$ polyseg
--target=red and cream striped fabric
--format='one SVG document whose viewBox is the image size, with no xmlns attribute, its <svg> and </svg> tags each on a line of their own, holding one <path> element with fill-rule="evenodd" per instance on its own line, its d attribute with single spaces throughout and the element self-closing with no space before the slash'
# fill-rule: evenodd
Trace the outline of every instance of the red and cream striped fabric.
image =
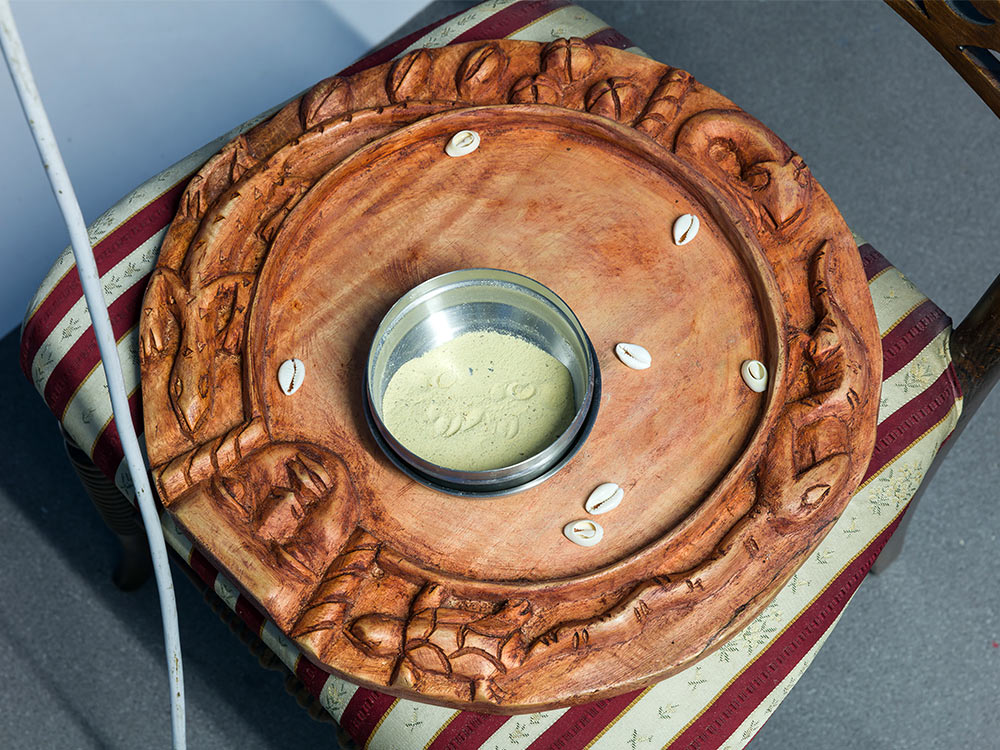
<svg viewBox="0 0 1000 750">
<path fill-rule="evenodd" d="M 300 678 L 361 748 L 530 748 L 534 750 L 616 749 L 634 745 L 699 749 L 743 747 L 752 738 L 806 668 L 892 532 L 940 446 L 952 430 L 961 410 L 961 399 L 947 347 L 950 320 L 868 244 L 860 248 L 883 340 L 884 374 L 877 442 L 865 481 L 832 531 L 766 610 L 744 630 L 699 664 L 646 690 L 572 708 L 511 717 L 462 712 L 395 698 L 339 680 L 314 666 L 219 573 L 164 514 L 164 533 L 173 548 Z M 67 250 L 56 262 L 32 302 L 22 330 L 21 366 L 72 438 L 91 455 L 97 465 L 131 495 L 97 350 L 71 253 Z M 141 426 L 136 322 L 146 282 L 186 181 L 222 145 L 266 116 L 267 112 L 193 154 L 141 186 L 89 228 L 129 388 L 133 420 Z M 349 73 L 390 60 L 409 49 L 498 37 L 542 41 L 574 35 L 639 53 L 625 37 L 566 0 L 494 0 L 447 18 L 375 52 L 344 71 Z"/>
</svg>

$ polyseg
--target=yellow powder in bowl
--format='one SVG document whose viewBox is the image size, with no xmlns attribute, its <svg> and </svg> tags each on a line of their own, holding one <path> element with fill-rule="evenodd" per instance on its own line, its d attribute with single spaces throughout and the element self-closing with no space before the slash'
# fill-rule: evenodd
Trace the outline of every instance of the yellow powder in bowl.
<svg viewBox="0 0 1000 750">
<path fill-rule="evenodd" d="M 565 430 L 576 412 L 571 375 L 565 366 L 545 351 L 517 337 L 490 331 L 478 331 L 459 336 L 402 365 L 390 380 L 382 400 L 382 421 L 403 446 L 427 461 L 456 470 L 479 471 L 500 468 L 520 462 L 545 448 Z"/>
</svg>

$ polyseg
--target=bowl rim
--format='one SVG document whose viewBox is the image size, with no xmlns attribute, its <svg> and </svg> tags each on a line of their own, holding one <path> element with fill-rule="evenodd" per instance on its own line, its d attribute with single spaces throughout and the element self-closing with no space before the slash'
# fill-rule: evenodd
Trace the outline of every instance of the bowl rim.
<svg viewBox="0 0 1000 750">
<path fill-rule="evenodd" d="M 567 303 L 552 289 L 527 275 L 505 269 L 486 267 L 467 267 L 439 274 L 411 288 L 397 299 L 382 318 L 369 345 L 363 384 L 363 402 L 366 420 L 376 441 L 394 464 L 412 478 L 431 488 L 456 495 L 486 497 L 513 493 L 537 485 L 554 474 L 579 450 L 592 428 L 600 401 L 600 369 L 597 354 L 581 322 Z M 433 290 L 444 290 L 459 285 L 505 285 L 517 287 L 551 305 L 568 323 L 577 336 L 584 354 L 586 391 L 571 421 L 559 435 L 542 448 L 514 464 L 483 470 L 461 470 L 437 464 L 416 454 L 401 443 L 384 424 L 372 390 L 373 370 L 386 336 L 414 304 L 421 303 Z M 554 455 L 539 462 L 539 457 L 561 445 Z"/>
<path fill-rule="evenodd" d="M 422 485 L 440 492 L 460 497 L 482 499 L 511 495 L 536 487 L 556 474 L 578 453 L 590 435 L 598 414 L 602 388 L 599 365 L 595 370 L 591 403 L 578 432 L 566 450 L 543 472 L 531 478 L 511 484 L 498 480 L 492 484 L 477 487 L 469 484 L 453 484 L 424 473 L 400 456 L 386 440 L 376 423 L 367 388 L 363 389 L 363 411 L 373 438 L 393 465 L 409 477 Z M 586 343 L 596 363 L 596 351 L 588 338 Z"/>
</svg>

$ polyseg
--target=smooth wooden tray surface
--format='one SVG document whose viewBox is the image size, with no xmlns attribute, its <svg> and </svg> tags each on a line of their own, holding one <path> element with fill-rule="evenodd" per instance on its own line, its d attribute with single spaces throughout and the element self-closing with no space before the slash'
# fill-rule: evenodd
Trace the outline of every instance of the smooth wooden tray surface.
<svg viewBox="0 0 1000 750">
<path fill-rule="evenodd" d="M 531 711 L 622 692 L 683 668 L 747 624 L 817 545 L 858 484 L 873 446 L 881 363 L 874 314 L 851 234 L 799 157 L 759 123 L 681 71 L 579 39 L 544 45 L 505 41 L 420 51 L 349 79 L 329 79 L 224 150 L 191 182 L 145 299 L 141 335 L 147 445 L 162 499 L 183 528 L 316 661 L 356 681 L 402 695 L 485 711 Z M 505 268 L 534 277 L 561 295 L 579 316 L 597 351 L 605 384 L 597 421 L 584 449 L 549 482 L 511 497 L 471 500 L 437 493 L 406 478 L 382 455 L 367 431 L 360 400 L 367 349 L 380 318 L 404 291 L 441 272 L 476 266 Z M 606 537 L 596 548 L 577 547 L 561 536 L 565 523 L 586 516 L 582 503 L 595 486 L 609 480 L 626 489 L 622 506 L 601 518 Z M 753 394 L 741 381 L 738 366 L 749 357 L 767 362 L 773 383 L 766 394 Z M 653 353 L 651 369 L 630 371 L 613 356 L 619 341 L 639 342 Z M 277 366 L 292 356 L 306 363 L 306 380 L 292 397 L 280 393 Z M 468 157 L 448 158 L 443 145 L 463 128 L 478 131 L 483 145 Z M 674 246 L 671 225 L 684 212 L 700 216 L 701 232 L 690 245 Z"/>
<path fill-rule="evenodd" d="M 591 571 L 634 554 L 684 519 L 742 452 L 765 400 L 745 387 L 737 374 L 744 358 L 765 358 L 761 318 L 744 265 L 692 192 L 670 177 L 639 135 L 591 116 L 526 106 L 457 111 L 433 116 L 392 135 L 329 172 L 299 204 L 275 241 L 260 280 L 249 328 L 249 350 L 264 354 L 253 366 L 263 390 L 259 397 L 271 435 L 330 445 L 339 440 L 366 446 L 356 460 L 366 462 L 377 491 L 361 509 L 362 525 L 405 555 L 437 570 L 471 578 L 545 581 Z M 526 493 L 480 502 L 457 499 L 418 485 L 384 461 L 357 409 L 368 344 L 381 317 L 397 298 L 428 276 L 465 267 L 499 267 L 528 274 L 560 293 L 580 318 L 598 353 L 605 384 L 598 420 L 582 456 L 548 482 Z M 629 500 L 623 512 L 607 518 L 606 542 L 589 550 L 566 543 L 561 526 L 581 516 L 581 501 L 603 480 L 626 486 Z M 272 373 L 292 355 L 311 364 L 301 397 L 283 398 Z M 614 345 L 621 340 L 647 342 L 656 354 L 656 367 L 640 372 L 628 369 L 614 357 Z M 678 215 L 694 211 L 706 217 L 695 251 L 672 246 L 670 225 Z M 451 134 L 465 128 L 479 132 L 484 144 L 472 159 L 440 157 Z"/>
</svg>

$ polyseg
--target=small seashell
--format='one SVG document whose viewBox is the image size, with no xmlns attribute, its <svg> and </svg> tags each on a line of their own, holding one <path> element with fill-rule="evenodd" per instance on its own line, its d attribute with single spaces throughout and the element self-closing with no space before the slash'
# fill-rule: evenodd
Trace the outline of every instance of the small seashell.
<svg viewBox="0 0 1000 750">
<path fill-rule="evenodd" d="M 768 376 L 766 366 L 761 362 L 757 360 L 745 360 L 741 366 L 741 374 L 744 381 L 749 388 L 753 391 L 759 393 L 766 391 L 768 382 Z"/>
<path fill-rule="evenodd" d="M 459 157 L 471 153 L 479 148 L 481 140 L 479 135 L 476 131 L 463 130 L 455 134 L 450 140 L 445 148 L 446 154 L 452 157 Z"/>
<path fill-rule="evenodd" d="M 700 228 L 700 220 L 695 214 L 684 214 L 675 221 L 673 227 L 673 238 L 676 245 L 680 246 L 690 243 L 696 236 Z"/>
<path fill-rule="evenodd" d="M 615 348 L 615 352 L 618 357 L 624 364 L 633 369 L 640 370 L 649 368 L 651 364 L 651 355 L 645 348 L 636 344 L 626 343 L 618 343 Z"/>
<path fill-rule="evenodd" d="M 586 512 L 597 515 L 611 511 L 621 503 L 624 494 L 623 489 L 615 483 L 608 482 L 600 485 L 592 491 L 585 503 Z"/>
<path fill-rule="evenodd" d="M 297 391 L 303 382 L 304 376 L 304 365 L 302 361 L 293 358 L 283 362 L 279 368 L 278 373 L 278 382 L 283 392 L 287 395 L 291 395 Z"/>
<path fill-rule="evenodd" d="M 566 538 L 578 545 L 586 547 L 590 547 L 597 544 L 602 540 L 604 531 L 602 526 L 597 522 L 587 519 L 583 519 L 569 523 L 564 527 L 563 532 Z"/>
</svg>

